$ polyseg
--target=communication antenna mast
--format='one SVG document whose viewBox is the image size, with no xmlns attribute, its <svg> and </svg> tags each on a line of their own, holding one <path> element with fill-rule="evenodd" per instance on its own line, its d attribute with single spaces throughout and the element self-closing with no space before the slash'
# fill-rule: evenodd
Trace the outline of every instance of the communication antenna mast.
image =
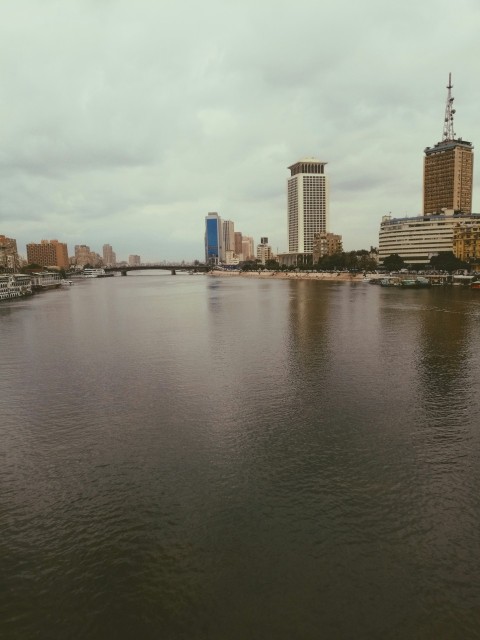
<svg viewBox="0 0 480 640">
<path fill-rule="evenodd" d="M 445 110 L 444 125 L 443 130 L 443 134 L 442 141 L 451 141 L 455 139 L 454 125 L 453 123 L 455 111 L 453 107 L 453 103 L 454 99 L 451 94 L 451 90 L 453 86 L 451 82 L 451 73 L 449 73 L 449 81 L 447 87 L 448 91 Z"/>
</svg>

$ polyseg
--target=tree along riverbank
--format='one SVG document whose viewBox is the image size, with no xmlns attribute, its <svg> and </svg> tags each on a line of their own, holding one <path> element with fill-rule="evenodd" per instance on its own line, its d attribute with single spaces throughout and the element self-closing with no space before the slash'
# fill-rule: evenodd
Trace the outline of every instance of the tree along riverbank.
<svg viewBox="0 0 480 640">
<path fill-rule="evenodd" d="M 292 279 L 313 280 L 334 281 L 363 282 L 364 280 L 384 277 L 376 274 L 369 274 L 367 278 L 360 272 L 356 274 L 345 272 L 307 272 L 303 271 L 295 272 L 269 271 L 263 270 L 261 271 L 214 271 L 208 272 L 208 275 L 216 277 L 232 277 L 259 278 Z"/>
</svg>

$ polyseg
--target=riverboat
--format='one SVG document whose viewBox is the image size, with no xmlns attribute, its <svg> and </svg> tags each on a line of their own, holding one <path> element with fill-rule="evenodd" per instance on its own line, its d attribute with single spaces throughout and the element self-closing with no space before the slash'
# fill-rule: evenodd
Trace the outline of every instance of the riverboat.
<svg viewBox="0 0 480 640">
<path fill-rule="evenodd" d="M 113 277 L 115 273 L 111 272 L 107 272 L 102 268 L 84 268 L 83 273 L 84 277 L 87 278 L 98 278 Z"/>
<path fill-rule="evenodd" d="M 59 272 L 39 272 L 37 273 L 32 273 L 31 275 L 32 289 L 35 291 L 45 291 L 51 289 L 59 288 L 61 285 L 61 280 Z"/>
<path fill-rule="evenodd" d="M 474 275 L 454 274 L 452 278 L 452 284 L 458 286 L 470 286 L 472 283 L 475 277 Z"/>
<path fill-rule="evenodd" d="M 480 280 L 475 280 L 470 283 L 470 288 L 474 290 L 479 290 L 480 292 Z"/>
<path fill-rule="evenodd" d="M 0 301 L 9 299 L 20 298 L 32 295 L 32 285 L 30 276 L 23 274 L 0 274 Z"/>
<path fill-rule="evenodd" d="M 401 279 L 398 277 L 393 277 L 389 276 L 391 277 L 382 278 L 380 281 L 380 285 L 383 287 L 389 287 L 400 286 L 401 284 Z"/>
</svg>

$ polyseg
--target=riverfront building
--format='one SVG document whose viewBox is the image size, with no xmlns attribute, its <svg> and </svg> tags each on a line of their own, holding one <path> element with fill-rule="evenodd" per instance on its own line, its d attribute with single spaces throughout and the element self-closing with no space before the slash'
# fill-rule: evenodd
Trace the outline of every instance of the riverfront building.
<svg viewBox="0 0 480 640">
<path fill-rule="evenodd" d="M 432 147 L 427 147 L 424 152 L 423 207 L 424 215 L 439 214 L 445 210 L 452 210 L 465 214 L 470 214 L 472 210 L 473 164 L 473 144 L 456 137 L 453 126 L 454 115 L 451 78 L 451 74 L 449 74 L 448 92 L 446 105 L 442 140 Z"/>
<path fill-rule="evenodd" d="M 381 264 L 386 257 L 392 254 L 397 254 L 408 264 L 415 266 L 423 266 L 429 264 L 431 258 L 441 252 L 452 252 L 454 248 L 454 230 L 459 226 L 464 229 L 478 225 L 480 221 L 480 214 L 463 215 L 457 214 L 451 210 L 438 215 L 397 218 L 390 216 L 384 216 L 380 225 L 379 240 L 379 259 Z"/>
<path fill-rule="evenodd" d="M 68 269 L 69 265 L 68 251 L 67 244 L 54 239 L 55 240 L 42 240 L 40 244 L 34 243 L 30 243 L 26 245 L 27 253 L 27 260 L 29 264 L 37 264 L 46 267 L 55 267 Z"/>
<path fill-rule="evenodd" d="M 325 174 L 325 167 L 327 163 L 313 158 L 304 158 L 289 167 L 291 175 L 287 182 L 287 191 L 288 253 L 282 253 L 277 256 L 280 265 L 295 266 L 301 263 L 312 263 L 317 234 L 327 234 L 329 222 L 329 187 L 328 178 Z"/>
<path fill-rule="evenodd" d="M 455 136 L 453 125 L 454 114 L 451 77 L 449 73 L 449 79 L 442 140 L 432 147 L 425 148 L 423 191 L 423 216 L 398 218 L 393 218 L 389 215 L 382 218 L 379 236 L 379 257 L 380 263 L 391 254 L 399 254 L 409 265 L 427 265 L 432 257 L 441 252 L 455 252 L 458 258 L 467 260 L 474 257 L 473 229 L 478 226 L 480 214 L 472 214 L 473 154 L 473 145 Z"/>
</svg>

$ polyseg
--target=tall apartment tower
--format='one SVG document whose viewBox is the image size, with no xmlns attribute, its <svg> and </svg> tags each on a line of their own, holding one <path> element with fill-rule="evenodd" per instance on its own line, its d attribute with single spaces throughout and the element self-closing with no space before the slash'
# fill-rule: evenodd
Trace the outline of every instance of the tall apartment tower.
<svg viewBox="0 0 480 640">
<path fill-rule="evenodd" d="M 328 179 L 324 172 L 326 163 L 313 158 L 304 158 L 289 167 L 291 174 L 287 184 L 288 239 L 288 253 L 313 253 L 313 246 L 314 234 L 320 232 L 326 232 L 328 228 L 329 208 L 329 190 Z"/>
<path fill-rule="evenodd" d="M 107 244 L 103 244 L 103 261 L 106 266 L 115 266 L 116 262 L 116 255 L 111 245 Z"/>
<path fill-rule="evenodd" d="M 223 251 L 222 224 L 222 221 L 217 212 L 209 212 L 205 219 L 205 263 L 211 263 L 218 264 L 221 259 Z"/>
<path fill-rule="evenodd" d="M 423 209 L 424 215 L 437 214 L 445 210 L 452 210 L 468 214 L 472 213 L 473 159 L 473 144 L 456 137 L 454 130 L 454 117 L 455 111 L 453 104 L 451 74 L 449 74 L 448 91 L 445 112 L 442 140 L 433 146 L 425 148 L 424 167 Z"/>
</svg>

